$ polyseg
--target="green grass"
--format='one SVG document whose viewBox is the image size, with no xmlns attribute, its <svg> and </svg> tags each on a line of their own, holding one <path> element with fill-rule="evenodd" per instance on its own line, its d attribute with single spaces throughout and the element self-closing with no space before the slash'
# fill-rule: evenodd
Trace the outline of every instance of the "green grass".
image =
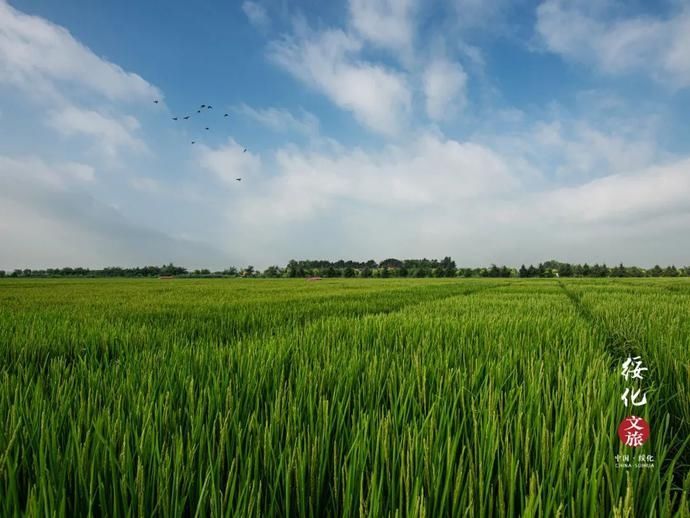
<svg viewBox="0 0 690 518">
<path fill-rule="evenodd" d="M 0 282 L 0 515 L 279 516 L 690 516 L 690 283 L 686 280 L 579 280 L 391 280 L 170 280 L 5 280 Z M 641 355 L 649 371 L 643 383 L 650 404 L 636 411 L 651 423 L 650 441 L 637 451 L 622 446 L 615 433 L 620 420 L 630 413 L 619 399 L 627 384 L 620 374 L 620 364 L 631 353 Z M 616 453 L 654 454 L 654 469 L 616 469 Z"/>
</svg>

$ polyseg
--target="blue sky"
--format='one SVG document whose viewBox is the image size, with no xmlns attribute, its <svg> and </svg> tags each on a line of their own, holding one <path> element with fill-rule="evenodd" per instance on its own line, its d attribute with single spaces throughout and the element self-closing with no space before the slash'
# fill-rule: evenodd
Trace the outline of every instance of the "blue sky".
<svg viewBox="0 0 690 518">
<path fill-rule="evenodd" d="M 191 267 L 285 264 L 290 258 L 370 259 L 453 256 L 460 265 L 535 263 L 552 258 L 576 262 L 636 263 L 641 265 L 690 263 L 690 35 L 690 1 L 545 0 L 540 2 L 497 0 L 347 0 L 340 2 L 272 0 L 191 3 L 187 2 L 0 1 L 0 238 L 0 268 L 158 264 L 171 261 Z M 195 113 L 200 104 L 212 104 L 214 110 Z M 171 120 L 190 113 L 190 121 Z"/>
</svg>

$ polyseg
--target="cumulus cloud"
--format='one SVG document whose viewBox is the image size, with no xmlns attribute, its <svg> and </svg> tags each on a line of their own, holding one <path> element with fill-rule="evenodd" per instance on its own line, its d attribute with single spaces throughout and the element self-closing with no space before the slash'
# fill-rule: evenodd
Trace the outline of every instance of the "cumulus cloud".
<svg viewBox="0 0 690 518">
<path fill-rule="evenodd" d="M 87 164 L 69 161 L 48 164 L 38 157 L 32 156 L 27 157 L 23 156 L 17 157 L 0 155 L 0 177 L 7 184 L 20 178 L 22 182 L 31 183 L 56 189 L 63 189 L 75 181 L 82 182 L 89 182 L 93 180 L 95 175 L 94 168 Z"/>
<path fill-rule="evenodd" d="M 349 9 L 352 26 L 364 38 L 376 45 L 396 51 L 408 56 L 412 51 L 414 41 L 415 25 L 413 16 L 418 6 L 416 0 L 349 0 Z"/>
<path fill-rule="evenodd" d="M 488 145 L 454 140 L 426 132 L 401 145 L 390 145 L 379 151 L 355 149 L 305 151 L 292 146 L 278 149 L 273 156 L 251 164 L 252 181 L 242 185 L 242 190 L 227 188 L 227 212 L 224 223 L 228 235 L 240 237 L 258 264 L 268 264 L 310 254 L 353 257 L 416 256 L 421 249 L 426 254 L 451 254 L 465 264 L 520 261 L 538 261 L 553 256 L 576 260 L 638 261 L 649 257 L 641 243 L 675 233 L 690 216 L 690 161 L 674 160 L 665 165 L 626 169 L 596 178 L 579 177 L 569 188 L 547 181 L 538 188 L 531 184 L 534 166 L 524 155 L 513 155 Z M 247 166 L 239 163 L 235 144 L 207 150 L 200 160 L 205 169 L 228 178 Z M 662 255 L 669 261 L 678 261 L 681 251 L 666 248 Z M 560 146 L 557 138 L 550 145 Z"/>
<path fill-rule="evenodd" d="M 72 36 L 69 31 L 42 18 L 25 14 L 15 9 L 4 1 L 0 1 L 0 82 L 8 83 L 26 90 L 56 93 L 61 85 L 68 87 L 79 87 L 112 100 L 126 101 L 158 98 L 161 94 L 157 89 L 137 74 L 125 71 L 121 67 L 98 56 Z"/>
<path fill-rule="evenodd" d="M 426 110 L 429 117 L 434 120 L 441 120 L 450 118 L 466 105 L 466 95 L 467 75 L 461 65 L 442 58 L 436 58 L 428 65 L 423 75 L 423 83 L 426 100 Z"/>
<path fill-rule="evenodd" d="M 134 135 L 139 128 L 139 124 L 135 117 L 128 116 L 116 118 L 107 116 L 96 111 L 83 109 L 73 106 L 69 106 L 50 112 L 46 123 L 61 134 L 68 137 L 80 135 L 92 138 L 100 149 L 108 156 L 112 157 L 116 155 L 121 148 L 139 152 L 146 149 L 145 143 Z"/>
<path fill-rule="evenodd" d="M 259 174 L 261 169 L 261 160 L 259 156 L 255 155 L 248 151 L 232 139 L 231 137 L 226 144 L 217 148 L 208 147 L 203 145 L 199 146 L 200 151 L 199 156 L 200 165 L 212 173 L 219 179 L 228 184 L 233 184 L 237 182 L 236 178 L 243 178 L 243 181 L 251 180 L 255 176 Z"/>
<path fill-rule="evenodd" d="M 411 210 L 444 207 L 472 199 L 499 195 L 519 186 L 519 178 L 502 158 L 487 148 L 471 143 L 463 143 L 431 135 L 423 135 L 407 146 L 390 146 L 378 153 L 368 153 L 361 150 L 345 150 L 338 152 L 304 152 L 295 148 L 283 148 L 275 154 L 275 174 L 256 179 L 264 184 L 256 203 L 249 201 L 244 204 L 246 220 L 257 221 L 257 209 L 266 205 L 271 207 L 271 217 L 278 215 L 283 222 L 318 216 L 318 211 L 332 208 L 342 202 L 363 204 L 384 210 L 388 208 Z M 200 164 L 223 178 L 232 178 L 237 172 L 250 170 L 256 177 L 261 166 L 254 157 L 242 158 L 235 143 L 215 150 L 205 150 Z"/>
<path fill-rule="evenodd" d="M 387 135 L 396 134 L 404 123 L 411 106 L 411 95 L 405 76 L 383 66 L 362 60 L 357 55 L 362 47 L 361 41 L 341 30 L 332 29 L 318 32 L 306 31 L 297 36 L 286 37 L 281 40 L 272 42 L 269 48 L 268 55 L 271 60 L 302 82 L 325 95 L 341 108 L 350 111 L 359 122 L 376 132 Z"/>
<path fill-rule="evenodd" d="M 539 211 L 546 216 L 555 217 L 566 222 L 590 224 L 604 221 L 608 222 L 615 221 L 633 225 L 643 219 L 661 216 L 667 217 L 679 213 L 690 211 L 690 159 L 684 159 L 666 165 L 649 167 L 639 171 L 616 174 L 601 178 L 573 187 L 556 189 L 542 196 Z"/>
<path fill-rule="evenodd" d="M 690 87 L 690 55 L 687 51 L 690 41 L 690 11 L 686 8 L 667 18 L 645 15 L 622 17 L 610 17 L 600 9 L 592 9 L 588 2 L 577 2 L 567 3 L 562 0 L 547 0 L 537 8 L 537 22 L 536 29 L 547 49 L 566 58 L 595 66 L 604 73 L 613 74 L 640 72 L 676 88 Z"/>
<path fill-rule="evenodd" d="M 605 129 L 603 125 L 584 120 L 569 120 L 562 117 L 549 120 L 542 120 L 528 124 L 519 121 L 519 129 L 511 133 L 495 133 L 492 128 L 488 135 L 476 135 L 478 140 L 496 148 L 503 154 L 515 160 L 523 160 L 532 165 L 541 177 L 545 176 L 554 183 L 567 183 L 580 182 L 594 178 L 638 169 L 650 165 L 661 157 L 654 139 L 642 131 L 628 131 L 623 122 L 613 129 Z M 648 122 L 638 120 L 638 124 L 649 126 Z"/>
</svg>

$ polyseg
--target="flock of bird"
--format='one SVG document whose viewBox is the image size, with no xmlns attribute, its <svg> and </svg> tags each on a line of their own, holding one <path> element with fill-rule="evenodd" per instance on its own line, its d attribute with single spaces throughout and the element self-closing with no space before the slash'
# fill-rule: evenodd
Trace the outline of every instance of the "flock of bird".
<svg viewBox="0 0 690 518">
<path fill-rule="evenodd" d="M 214 108 L 209 104 L 201 104 L 196 111 L 197 114 L 201 114 L 203 110 L 204 111 L 208 111 Z M 192 115 L 185 115 L 183 116 L 178 116 L 172 117 L 173 121 L 185 120 L 189 120 Z M 223 117 L 226 118 L 230 116 L 228 113 L 224 113 Z M 159 104 L 159 100 L 153 100 L 154 104 Z M 205 131 L 210 131 L 210 127 L 205 127 Z M 196 140 L 192 140 L 191 143 L 193 146 L 196 142 Z M 247 153 L 247 149 L 243 148 L 243 153 Z M 236 178 L 235 181 L 241 181 L 241 178 Z"/>
</svg>

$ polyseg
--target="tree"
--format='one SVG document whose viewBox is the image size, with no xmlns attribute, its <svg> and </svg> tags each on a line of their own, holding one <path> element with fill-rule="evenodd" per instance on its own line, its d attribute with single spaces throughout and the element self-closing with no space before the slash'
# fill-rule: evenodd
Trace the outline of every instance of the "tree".
<svg viewBox="0 0 690 518">
<path fill-rule="evenodd" d="M 625 277 L 626 275 L 626 270 L 622 262 L 617 266 L 612 268 L 610 273 L 612 277 Z"/>
<path fill-rule="evenodd" d="M 242 277 L 253 277 L 255 274 L 254 266 L 250 265 L 243 269 L 241 273 Z"/>
<path fill-rule="evenodd" d="M 665 269 L 663 273 L 663 276 L 668 277 L 674 277 L 678 276 L 678 271 L 674 264 L 673 265 L 666 268 Z"/>
<path fill-rule="evenodd" d="M 524 264 L 522 264 L 519 270 L 519 277 L 522 278 L 528 277 L 528 271 Z"/>
<path fill-rule="evenodd" d="M 346 266 L 343 272 L 343 276 L 347 278 L 351 278 L 355 276 L 355 271 L 352 267 L 348 266 Z"/>
<path fill-rule="evenodd" d="M 652 269 L 649 270 L 649 275 L 653 277 L 658 277 L 662 275 L 663 271 L 659 265 L 655 265 Z"/>
<path fill-rule="evenodd" d="M 435 269 L 434 274 L 437 277 L 455 277 L 457 272 L 456 263 L 448 255 L 439 262 L 437 268 Z"/>
<path fill-rule="evenodd" d="M 370 278 L 372 277 L 372 273 L 370 268 L 367 266 L 366 266 L 361 270 L 360 275 L 363 278 Z"/>
<path fill-rule="evenodd" d="M 270 266 L 264 270 L 263 275 L 266 277 L 271 278 L 275 278 L 280 277 L 282 272 L 279 266 L 273 265 L 274 266 Z"/>
<path fill-rule="evenodd" d="M 415 277 L 420 278 L 428 277 L 429 275 L 429 271 L 422 267 L 415 269 Z"/>
<path fill-rule="evenodd" d="M 403 267 L 403 262 L 397 259 L 393 258 L 389 258 L 384 260 L 379 263 L 379 267 L 384 268 L 394 268 L 398 269 Z"/>
<path fill-rule="evenodd" d="M 176 267 L 172 262 L 167 265 L 160 267 L 159 272 L 160 275 L 182 275 L 187 273 L 187 269 L 182 267 Z"/>
<path fill-rule="evenodd" d="M 561 263 L 558 268 L 558 271 L 559 277 L 572 277 L 573 273 L 573 271 L 572 266 L 568 263 Z"/>
</svg>

